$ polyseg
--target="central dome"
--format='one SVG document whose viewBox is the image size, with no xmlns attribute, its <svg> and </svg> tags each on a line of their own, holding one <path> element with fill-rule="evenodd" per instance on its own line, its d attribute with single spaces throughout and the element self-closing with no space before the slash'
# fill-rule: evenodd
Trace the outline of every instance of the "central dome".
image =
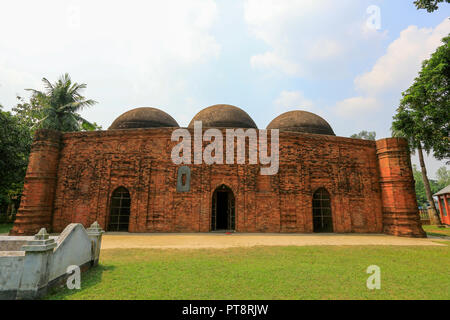
<svg viewBox="0 0 450 320">
<path fill-rule="evenodd" d="M 328 135 L 335 135 L 333 130 L 326 120 L 315 114 L 309 112 L 297 110 L 285 113 L 281 115 L 276 118 L 268 125 L 267 129 L 278 129 L 281 131 L 287 131 L 303 133 L 319 134 Z"/>
<path fill-rule="evenodd" d="M 119 116 L 112 124 L 108 130 L 127 129 L 147 128 L 166 127 L 179 127 L 178 123 L 171 116 L 165 112 L 159 109 L 150 107 L 144 107 L 140 108 L 133 109 Z"/>
<path fill-rule="evenodd" d="M 195 115 L 195 116 L 191 121 L 188 127 L 193 129 L 195 121 L 202 121 L 202 126 L 208 128 L 253 128 L 258 129 L 255 123 L 252 119 L 246 112 L 239 108 L 231 105 L 222 104 L 220 105 L 215 105 L 204 109 Z"/>
</svg>

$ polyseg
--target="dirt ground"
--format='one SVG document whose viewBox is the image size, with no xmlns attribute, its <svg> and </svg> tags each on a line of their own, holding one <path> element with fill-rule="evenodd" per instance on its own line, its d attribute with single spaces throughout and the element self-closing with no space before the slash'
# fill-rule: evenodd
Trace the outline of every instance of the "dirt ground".
<svg viewBox="0 0 450 320">
<path fill-rule="evenodd" d="M 426 239 L 404 238 L 385 235 L 351 234 L 342 234 L 344 235 L 330 234 L 313 235 L 307 234 L 229 234 L 231 235 L 217 233 L 201 234 L 140 234 L 118 233 L 107 233 L 103 236 L 102 245 L 102 249 L 135 248 L 181 249 L 229 248 L 238 247 L 269 246 L 311 246 L 328 245 L 341 246 L 374 245 L 411 246 L 437 246 L 444 245 L 435 242 L 431 239 Z"/>
</svg>

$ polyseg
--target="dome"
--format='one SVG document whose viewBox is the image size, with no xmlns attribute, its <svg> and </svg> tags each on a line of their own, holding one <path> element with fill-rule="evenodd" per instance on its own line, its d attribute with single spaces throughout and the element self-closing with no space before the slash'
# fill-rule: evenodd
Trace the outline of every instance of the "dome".
<svg viewBox="0 0 450 320">
<path fill-rule="evenodd" d="M 137 108 L 126 112 L 119 116 L 112 124 L 109 128 L 109 130 L 126 129 L 149 128 L 164 127 L 179 127 L 178 123 L 168 114 L 161 110 L 156 108 L 148 107 L 141 108 Z"/>
<path fill-rule="evenodd" d="M 204 109 L 194 116 L 189 125 L 189 128 L 193 128 L 194 124 L 194 121 L 202 121 L 202 126 L 208 128 L 253 128 L 258 129 L 255 123 L 252 119 L 246 112 L 239 108 L 231 105 L 226 105 L 222 104 L 220 105 L 215 105 Z"/>
<path fill-rule="evenodd" d="M 281 131 L 288 131 L 295 132 L 316 134 L 331 135 L 335 135 L 330 125 L 324 119 L 317 115 L 309 112 L 303 111 L 292 111 L 283 114 L 274 119 L 268 126 L 267 129 L 278 129 Z"/>
</svg>

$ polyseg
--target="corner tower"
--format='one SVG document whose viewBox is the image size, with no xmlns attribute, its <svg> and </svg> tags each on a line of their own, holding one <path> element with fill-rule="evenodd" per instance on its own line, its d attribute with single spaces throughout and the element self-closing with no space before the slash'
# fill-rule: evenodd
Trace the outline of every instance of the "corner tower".
<svg viewBox="0 0 450 320">
<path fill-rule="evenodd" d="M 383 229 L 384 233 L 397 236 L 418 237 L 427 237 L 421 226 L 415 191 L 415 184 L 413 175 L 407 141 L 401 138 L 390 138 L 380 140 L 376 142 L 378 164 L 380 175 L 380 182 L 382 199 L 383 215 Z"/>
<path fill-rule="evenodd" d="M 50 231 L 52 224 L 53 200 L 54 200 L 61 143 L 61 132 L 50 130 L 37 130 L 31 149 L 21 202 L 13 228 L 9 235 L 30 235 L 35 234 L 43 227 Z"/>
</svg>

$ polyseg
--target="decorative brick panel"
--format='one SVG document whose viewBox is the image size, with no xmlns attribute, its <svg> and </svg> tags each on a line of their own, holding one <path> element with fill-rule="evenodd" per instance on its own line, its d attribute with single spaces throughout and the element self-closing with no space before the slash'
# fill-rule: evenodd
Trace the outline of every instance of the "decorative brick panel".
<svg viewBox="0 0 450 320">
<path fill-rule="evenodd" d="M 317 189 L 323 187 L 330 193 L 334 231 L 338 233 L 364 232 L 416 236 L 422 236 L 421 227 L 414 221 L 418 213 L 415 207 L 414 184 L 405 144 L 401 142 L 394 143 L 389 140 L 376 142 L 329 136 L 294 133 L 280 133 L 280 172 L 273 176 L 260 176 L 260 165 L 187 165 L 191 170 L 191 184 L 188 192 L 177 192 L 177 171 L 179 166 L 173 164 L 170 157 L 172 148 L 178 143 L 171 141 L 172 129 L 166 128 L 122 130 L 70 133 L 63 134 L 60 149 L 58 133 L 38 132 L 33 148 L 26 180 L 24 198 L 13 230 L 13 234 L 33 234 L 38 227 L 51 227 L 53 232 L 61 232 L 67 224 L 75 222 L 87 226 L 97 220 L 105 228 L 108 224 L 111 193 L 121 185 L 129 190 L 131 198 L 130 232 L 210 232 L 212 197 L 216 188 L 225 183 L 233 192 L 235 197 L 236 232 L 273 232 L 306 233 L 313 232 L 312 207 L 312 196 Z"/>
</svg>

